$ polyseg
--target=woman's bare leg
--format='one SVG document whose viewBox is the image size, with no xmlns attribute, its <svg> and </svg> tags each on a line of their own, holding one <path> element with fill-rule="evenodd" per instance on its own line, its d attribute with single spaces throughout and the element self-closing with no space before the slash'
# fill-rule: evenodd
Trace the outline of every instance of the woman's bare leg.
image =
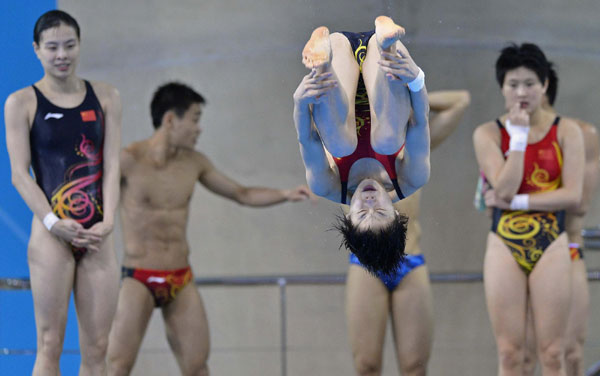
<svg viewBox="0 0 600 376">
<path fill-rule="evenodd" d="M 525 346 L 524 357 L 523 376 L 534 376 L 537 366 L 537 345 L 535 335 L 535 331 L 532 308 L 531 307 L 531 303 L 528 298 L 527 307 L 527 314 Z"/>
<path fill-rule="evenodd" d="M 402 281 L 392 294 L 392 324 L 400 372 L 404 376 L 424 376 L 427 372 L 427 366 L 431 351 L 433 331 L 433 313 L 432 294 L 427 269 L 425 265 L 416 268 L 404 277 Z"/>
<path fill-rule="evenodd" d="M 37 338 L 37 353 L 32 375 L 60 375 L 59 362 L 63 347 L 64 336 L 67 318 L 69 299 L 73 285 L 75 270 L 75 261 L 68 246 L 50 234 L 37 219 L 34 218 L 28 250 L 28 258 L 31 286 L 33 297 Z"/>
<path fill-rule="evenodd" d="M 381 57 L 381 51 L 394 53 L 398 50 L 407 50 L 399 39 L 404 33 L 402 26 L 396 25 L 389 17 L 381 16 L 375 21 L 376 32 L 371 38 L 368 44 L 366 57 L 363 64 L 362 73 L 369 98 L 371 110 L 371 142 L 373 149 L 382 154 L 392 154 L 399 150 L 404 143 L 407 123 L 411 112 L 411 105 L 410 94 L 407 87 L 401 81 L 388 78 L 385 72 L 380 69 L 379 64 Z"/>
<path fill-rule="evenodd" d="M 377 278 L 358 265 L 350 265 L 346 285 L 346 310 L 348 331 L 353 357 L 356 374 L 362 376 L 376 376 L 381 374 L 383 346 L 390 303 L 390 294 L 384 284 Z"/>
<path fill-rule="evenodd" d="M 564 360 L 565 338 L 565 329 L 569 312 L 571 288 L 571 275 L 570 271 L 571 263 L 569 255 L 566 233 L 562 233 L 545 251 L 543 255 L 537 263 L 529 277 L 530 297 L 534 318 L 536 337 L 543 376 L 565 376 Z"/>
<path fill-rule="evenodd" d="M 74 296 L 78 317 L 81 360 L 80 375 L 106 375 L 106 358 L 109 333 L 117 304 L 119 284 L 119 274 L 112 236 L 107 236 L 98 252 L 87 252 L 79 262 L 77 267 L 74 291 Z"/>
<path fill-rule="evenodd" d="M 567 376 L 583 376 L 585 371 L 583 361 L 583 348 L 585 341 L 589 316 L 589 289 L 586 269 L 584 261 L 580 259 L 572 261 L 571 266 L 572 294 L 571 303 L 567 327 L 566 348 L 565 355 Z"/>
<path fill-rule="evenodd" d="M 315 69 L 319 73 L 332 73 L 331 79 L 336 81 L 340 84 L 333 88 L 322 98 L 320 102 L 313 105 L 313 119 L 326 148 L 334 157 L 341 157 L 351 154 L 356 147 L 357 143 L 356 129 L 354 113 L 354 100 L 359 74 L 359 69 L 353 55 L 349 41 L 343 34 L 337 33 L 330 34 L 326 27 L 318 27 L 312 34 L 303 51 L 303 62 L 308 69 Z"/>
<path fill-rule="evenodd" d="M 527 277 L 518 265 L 507 247 L 495 233 L 488 233 L 487 248 L 484 261 L 484 285 L 488 310 L 492 326 L 496 340 L 499 363 L 498 376 L 521 376 L 523 371 L 523 357 L 525 334 L 527 287 Z"/>
</svg>

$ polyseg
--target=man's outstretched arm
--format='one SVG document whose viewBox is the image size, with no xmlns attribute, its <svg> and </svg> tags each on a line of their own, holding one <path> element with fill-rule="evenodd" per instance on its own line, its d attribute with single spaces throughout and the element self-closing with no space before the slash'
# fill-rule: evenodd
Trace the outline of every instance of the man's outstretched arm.
<svg viewBox="0 0 600 376">
<path fill-rule="evenodd" d="M 214 166 L 206 157 L 202 156 L 203 171 L 198 180 L 209 190 L 216 194 L 246 206 L 259 207 L 269 206 L 289 201 L 294 202 L 304 200 L 310 198 L 310 191 L 304 184 L 291 189 L 279 189 L 264 187 L 251 187 L 243 186 L 219 171 Z"/>
</svg>

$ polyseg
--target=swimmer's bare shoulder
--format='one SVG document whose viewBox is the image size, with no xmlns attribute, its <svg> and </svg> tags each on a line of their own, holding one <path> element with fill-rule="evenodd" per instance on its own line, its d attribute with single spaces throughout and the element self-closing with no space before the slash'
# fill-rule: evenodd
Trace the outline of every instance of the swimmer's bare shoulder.
<svg viewBox="0 0 600 376">
<path fill-rule="evenodd" d="M 100 102 L 104 110 L 107 103 L 111 104 L 116 101 L 120 99 L 120 95 L 117 89 L 112 85 L 104 82 L 98 81 L 89 81 L 95 94 Z"/>
<path fill-rule="evenodd" d="M 479 125 L 475 128 L 475 132 L 482 132 L 492 134 L 499 134 L 498 130 L 498 126 L 495 120 L 494 121 L 490 121 L 483 123 Z"/>
<path fill-rule="evenodd" d="M 596 128 L 593 124 L 578 118 L 564 116 L 561 118 L 563 123 L 566 121 L 568 124 L 569 122 L 571 127 L 578 126 L 584 138 L 584 144 L 586 152 L 586 159 L 587 161 L 589 147 L 593 145 L 597 141 L 598 137 L 598 132 Z"/>
<path fill-rule="evenodd" d="M 214 165 L 208 157 L 203 153 L 195 150 L 190 153 L 192 153 L 191 157 L 195 165 L 198 169 L 198 174 L 197 178 L 200 179 L 202 175 L 206 173 L 215 169 Z"/>
<path fill-rule="evenodd" d="M 504 159 L 499 147 L 501 138 L 499 129 L 495 121 L 489 121 L 478 126 L 473 133 L 473 142 L 475 151 L 475 155 L 480 169 L 487 175 L 492 174 L 500 167 L 502 162 Z"/>
<path fill-rule="evenodd" d="M 597 128 L 593 124 L 576 118 L 572 120 L 580 127 L 584 137 L 584 144 L 586 152 L 586 160 L 590 160 L 594 158 L 598 152 L 598 137 L 599 137 Z"/>
<path fill-rule="evenodd" d="M 120 156 L 120 162 L 121 174 L 122 178 L 126 177 L 135 167 L 139 162 L 140 158 L 142 154 L 143 146 L 143 141 L 139 141 L 131 144 L 121 149 Z"/>
<path fill-rule="evenodd" d="M 478 125 L 473 133 L 473 140 L 476 145 L 483 143 L 492 142 L 499 144 L 500 138 L 500 132 L 496 122 L 494 121 L 491 121 Z"/>
<path fill-rule="evenodd" d="M 575 119 L 567 117 L 562 117 L 557 131 L 557 136 L 561 147 L 565 147 L 565 143 L 566 139 L 571 139 L 574 137 L 583 137 L 583 131 L 582 129 Z"/>
<path fill-rule="evenodd" d="M 5 113 L 12 114 L 28 124 L 31 127 L 37 104 L 37 100 L 33 89 L 31 86 L 27 86 L 12 93 L 7 98 L 5 104 Z"/>
<path fill-rule="evenodd" d="M 588 134 L 593 135 L 597 135 L 597 130 L 595 126 L 591 123 L 577 118 L 572 118 L 573 121 L 580 126 L 581 129 Z"/>
</svg>

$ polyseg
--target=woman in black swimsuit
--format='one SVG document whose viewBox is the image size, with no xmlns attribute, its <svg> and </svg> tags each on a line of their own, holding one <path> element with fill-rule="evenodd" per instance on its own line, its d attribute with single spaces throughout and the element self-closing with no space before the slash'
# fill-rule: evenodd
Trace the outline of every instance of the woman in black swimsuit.
<svg viewBox="0 0 600 376">
<path fill-rule="evenodd" d="M 73 290 L 78 319 L 81 354 L 81 374 L 98 375 L 105 373 L 105 359 L 108 335 L 117 302 L 118 270 L 111 233 L 119 194 L 119 162 L 121 107 L 119 95 L 116 89 L 104 83 L 86 81 L 78 77 L 75 72 L 79 57 L 80 33 L 78 23 L 65 12 L 54 10 L 41 15 L 34 28 L 34 50 L 44 69 L 44 77 L 33 85 L 14 92 L 8 97 L 5 107 L 7 147 L 10 157 L 13 184 L 34 214 L 28 248 L 28 262 L 30 270 L 37 334 L 37 355 L 33 371 L 34 375 L 58 374 L 70 295 Z M 29 174 L 30 166 L 34 173 L 34 178 Z"/>
</svg>

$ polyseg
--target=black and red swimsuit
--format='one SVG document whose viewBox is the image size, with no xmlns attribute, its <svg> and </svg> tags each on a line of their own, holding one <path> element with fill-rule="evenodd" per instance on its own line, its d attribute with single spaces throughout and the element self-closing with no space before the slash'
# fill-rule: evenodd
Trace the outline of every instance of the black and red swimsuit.
<svg viewBox="0 0 600 376">
<path fill-rule="evenodd" d="M 353 164 L 360 159 L 367 158 L 371 158 L 375 159 L 381 163 L 389 176 L 400 200 L 404 198 L 399 186 L 395 167 L 395 163 L 397 156 L 401 151 L 403 147 L 393 154 L 387 155 L 380 154 L 374 151 L 371 145 L 371 118 L 369 101 L 362 76 L 360 74 L 355 99 L 355 107 L 356 129 L 358 141 L 357 147 L 353 153 L 347 156 L 340 158 L 333 158 L 338 168 L 341 184 L 341 203 L 345 204 L 347 199 L 348 179 L 350 170 Z M 361 69 L 365 57 L 367 45 L 369 40 L 374 33 L 373 31 L 358 33 L 342 32 L 349 40 L 355 57 Z"/>
<path fill-rule="evenodd" d="M 72 108 L 62 108 L 53 104 L 33 85 L 37 100 L 36 112 L 30 132 L 31 163 L 37 184 L 41 187 L 54 213 L 61 219 L 67 218 L 75 220 L 87 228 L 103 220 L 102 191 L 104 124 L 104 114 L 100 104 L 89 82 L 85 80 L 86 94 L 84 100 L 79 106 Z M 76 259 L 81 258 L 87 249 L 72 247 L 73 253 Z"/>
</svg>

